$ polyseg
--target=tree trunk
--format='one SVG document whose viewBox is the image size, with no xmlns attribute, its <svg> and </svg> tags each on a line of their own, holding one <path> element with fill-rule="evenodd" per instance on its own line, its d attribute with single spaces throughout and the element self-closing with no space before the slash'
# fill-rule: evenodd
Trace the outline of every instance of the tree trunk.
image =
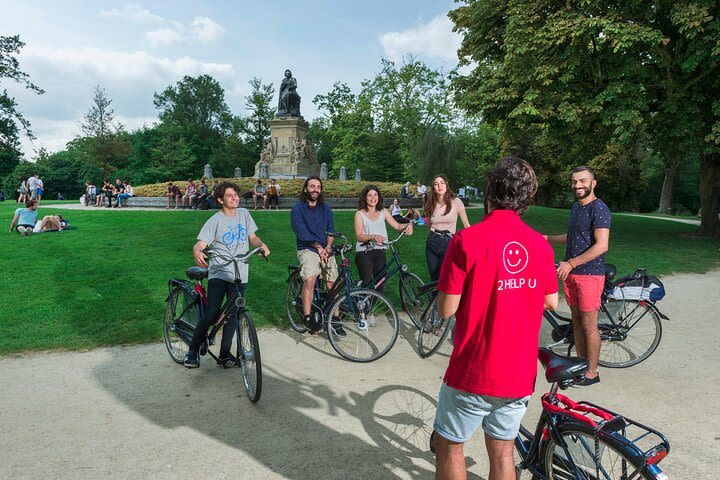
<svg viewBox="0 0 720 480">
<path fill-rule="evenodd" d="M 679 164 L 675 164 L 671 165 L 667 168 L 664 180 L 658 209 L 658 213 L 673 214 L 672 207 L 674 197 L 675 189 L 679 168 Z"/>
<path fill-rule="evenodd" d="M 712 238 L 720 238 L 720 154 L 706 154 L 701 157 L 700 189 L 701 221 L 700 235 Z"/>
</svg>

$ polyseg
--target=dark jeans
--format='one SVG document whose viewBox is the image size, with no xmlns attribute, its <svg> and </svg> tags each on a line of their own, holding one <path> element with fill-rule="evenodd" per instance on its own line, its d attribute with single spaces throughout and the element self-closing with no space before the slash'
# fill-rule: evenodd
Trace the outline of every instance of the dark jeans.
<svg viewBox="0 0 720 480">
<path fill-rule="evenodd" d="M 269 205 L 270 208 L 272 208 L 274 202 L 276 209 L 278 206 L 279 196 L 277 195 L 268 195 Z"/>
<path fill-rule="evenodd" d="M 380 272 L 386 263 L 385 249 L 374 249 L 370 250 L 362 251 L 356 253 L 355 258 L 355 262 L 357 267 L 364 287 L 370 284 L 372 281 Z M 381 293 L 384 291 L 387 281 L 382 281 L 384 282 L 375 289 L 376 290 Z"/>
<path fill-rule="evenodd" d="M 394 215 L 393 216 L 393 217 L 397 222 L 401 224 L 405 224 L 410 223 L 410 219 L 398 214 Z"/>
<path fill-rule="evenodd" d="M 451 238 L 449 235 L 442 235 L 433 231 L 427 236 L 426 247 L 426 258 L 431 281 L 436 281 L 439 279 L 442 263 L 444 259 L 447 248 Z"/>
<path fill-rule="evenodd" d="M 215 323 L 219 314 L 225 297 L 229 298 L 235 293 L 235 283 L 225 281 L 221 279 L 213 278 L 208 281 L 207 298 L 207 308 L 205 314 L 196 327 L 189 349 L 191 352 L 198 352 L 208 333 L 210 326 Z M 223 327 L 222 339 L 219 357 L 223 359 L 229 358 L 233 335 L 237 326 L 237 321 L 234 317 L 233 319 L 228 319 Z M 246 284 L 238 283 L 240 295 L 244 294 Z"/>
</svg>

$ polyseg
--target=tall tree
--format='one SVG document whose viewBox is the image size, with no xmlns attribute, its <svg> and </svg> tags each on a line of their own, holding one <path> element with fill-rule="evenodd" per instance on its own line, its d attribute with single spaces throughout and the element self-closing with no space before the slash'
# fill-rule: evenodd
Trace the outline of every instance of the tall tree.
<svg viewBox="0 0 720 480">
<path fill-rule="evenodd" d="M 32 132 L 30 123 L 20 112 L 15 98 L 9 95 L 7 89 L 3 88 L 0 94 L 0 178 L 10 173 L 20 161 L 21 157 L 19 138 L 21 130 L 31 139 L 35 138 Z M 45 92 L 31 82 L 28 75 L 20 70 L 19 63 L 16 57 L 25 45 L 16 34 L 15 36 L 0 36 L 0 83 L 6 79 L 18 84 L 38 94 L 42 94 Z"/>
<path fill-rule="evenodd" d="M 114 120 L 114 111 L 111 107 L 112 100 L 108 98 L 107 94 L 101 86 L 97 85 L 93 91 L 92 105 L 80 125 L 80 129 L 83 135 L 78 137 L 73 143 L 74 148 L 81 152 L 86 160 L 102 169 L 103 175 L 106 179 L 111 173 L 125 165 L 132 150 L 132 145 L 122 125 Z"/>
<path fill-rule="evenodd" d="M 248 144 L 254 157 L 259 158 L 260 154 L 269 140 L 270 136 L 270 122 L 273 118 L 275 111 L 272 105 L 272 102 L 275 91 L 273 84 L 263 84 L 260 78 L 254 77 L 250 81 L 251 93 L 245 97 L 245 107 L 251 113 L 245 120 L 245 131 Z"/>
<path fill-rule="evenodd" d="M 208 75 L 201 75 L 197 77 L 184 76 L 182 80 L 173 85 L 169 86 L 162 92 L 154 94 L 154 104 L 159 112 L 159 117 L 162 123 L 178 127 L 172 129 L 173 135 L 180 134 L 186 144 L 192 151 L 194 162 L 193 169 L 196 177 L 202 171 L 202 167 L 205 163 L 212 162 L 212 158 L 216 151 L 222 148 L 231 126 L 233 117 L 226 104 L 224 89 L 215 79 Z"/>
</svg>

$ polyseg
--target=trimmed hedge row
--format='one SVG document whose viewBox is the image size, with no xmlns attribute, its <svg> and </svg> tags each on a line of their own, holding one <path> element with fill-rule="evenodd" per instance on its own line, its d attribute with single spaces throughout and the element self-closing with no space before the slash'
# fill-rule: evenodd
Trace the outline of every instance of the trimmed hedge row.
<svg viewBox="0 0 720 480">
<path fill-rule="evenodd" d="M 360 193 L 365 186 L 371 183 L 379 188 L 384 197 L 393 197 L 399 195 L 403 183 L 384 182 L 324 180 L 323 185 L 324 193 L 327 198 L 345 198 L 359 197 Z M 167 182 L 135 186 L 134 191 L 135 196 L 154 197 L 165 197 L 167 192 Z M 305 179 L 276 179 L 280 186 L 282 196 L 298 196 L 303 185 Z M 252 190 L 256 180 L 249 177 L 239 179 L 233 178 L 218 178 L 217 181 L 230 181 L 239 185 L 241 191 Z M 184 193 L 187 181 L 172 181 L 181 188 L 179 189 Z M 264 180 L 263 185 L 269 184 L 269 180 Z M 209 181 L 207 186 L 211 186 L 213 181 Z"/>
</svg>

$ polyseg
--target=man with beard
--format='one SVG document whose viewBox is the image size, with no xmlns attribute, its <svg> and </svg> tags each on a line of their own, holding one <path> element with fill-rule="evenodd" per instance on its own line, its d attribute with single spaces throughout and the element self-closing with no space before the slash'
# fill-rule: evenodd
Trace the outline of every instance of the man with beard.
<svg viewBox="0 0 720 480">
<path fill-rule="evenodd" d="M 329 291 L 338 277 L 338 268 L 335 259 L 331 254 L 331 246 L 334 239 L 326 234 L 335 230 L 331 208 L 324 202 L 322 181 L 316 176 L 311 176 L 305 180 L 299 201 L 292 206 L 290 218 L 291 225 L 296 237 L 297 256 L 300 264 L 300 274 L 303 281 L 302 297 L 303 311 L 303 322 L 312 334 L 322 329 L 322 320 L 315 315 L 311 315 L 312 297 L 317 276 L 321 274 Z M 330 324 L 337 335 L 342 337 L 346 334 L 341 324 L 336 311 Z"/>
<path fill-rule="evenodd" d="M 604 253 L 608 250 L 611 219 L 610 210 L 603 201 L 595 196 L 594 189 L 597 184 L 593 170 L 585 165 L 573 169 L 571 186 L 577 200 L 572 207 L 567 234 L 545 236 L 550 243 L 566 243 L 566 252 L 564 261 L 560 262 L 557 272 L 563 283 L 567 303 L 571 310 L 575 343 L 578 356 L 588 359 L 590 366 L 583 380 L 577 385 L 588 386 L 600 382 L 597 366 L 601 342 L 597 325 L 598 314 L 605 277 Z"/>
</svg>

